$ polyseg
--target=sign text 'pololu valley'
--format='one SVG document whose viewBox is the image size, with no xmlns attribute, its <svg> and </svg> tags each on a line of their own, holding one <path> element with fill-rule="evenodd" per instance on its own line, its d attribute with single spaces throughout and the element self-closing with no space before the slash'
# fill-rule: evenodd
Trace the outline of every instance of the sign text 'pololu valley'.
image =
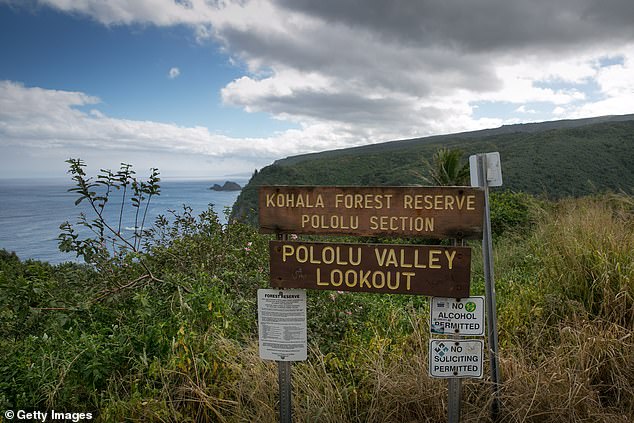
<svg viewBox="0 0 634 423">
<path fill-rule="evenodd" d="M 337 244 L 279 241 L 270 241 L 270 268 L 271 286 L 278 288 L 292 288 L 428 295 L 458 298 L 469 296 L 471 250 L 467 247 L 453 247 L 414 245 L 368 244 Z"/>
<path fill-rule="evenodd" d="M 460 187 L 361 187 L 278 186 L 274 187 L 259 187 L 259 217 L 260 231 L 264 233 L 329 234 L 369 236 L 420 236 L 428 238 L 478 238 L 482 233 L 484 202 L 483 192 L 480 188 Z"/>
</svg>

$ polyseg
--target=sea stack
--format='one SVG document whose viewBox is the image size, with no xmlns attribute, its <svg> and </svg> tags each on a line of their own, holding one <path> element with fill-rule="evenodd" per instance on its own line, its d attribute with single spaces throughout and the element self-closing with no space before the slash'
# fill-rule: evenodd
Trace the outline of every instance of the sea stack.
<svg viewBox="0 0 634 423">
<path fill-rule="evenodd" d="M 226 181 L 222 186 L 218 184 L 214 184 L 210 189 L 216 191 L 238 191 L 242 189 L 242 188 L 238 183 L 231 181 Z"/>
</svg>

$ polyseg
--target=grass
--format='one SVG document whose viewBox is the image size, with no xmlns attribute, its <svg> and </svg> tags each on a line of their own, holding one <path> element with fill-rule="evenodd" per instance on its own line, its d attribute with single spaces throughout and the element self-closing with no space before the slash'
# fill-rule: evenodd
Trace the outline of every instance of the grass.
<svg viewBox="0 0 634 423">
<path fill-rule="evenodd" d="M 276 364 L 258 357 L 254 296 L 256 287 L 266 286 L 267 238 L 244 226 L 216 228 L 211 235 L 186 237 L 156 253 L 162 285 L 146 286 L 110 301 L 70 312 L 31 315 L 28 308 L 50 305 L 47 295 L 58 298 L 62 287 L 48 277 L 58 268 L 30 263 L 19 263 L 13 258 L 0 262 L 0 281 L 6 286 L 16 279 L 25 282 L 8 292 L 25 297 L 25 308 L 14 301 L 2 314 L 3 332 L 12 336 L 1 341 L 0 405 L 6 408 L 94 410 L 98 421 L 201 422 L 277 422 L 278 416 Z M 507 230 L 497 237 L 494 246 L 502 381 L 500 422 L 630 422 L 634 418 L 634 201 L 629 196 L 607 195 L 543 204 L 534 210 L 532 225 Z M 309 360 L 293 364 L 293 413 L 296 422 L 434 422 L 447 420 L 447 381 L 428 377 L 429 305 L 425 297 L 324 292 L 309 292 Z M 485 362 L 485 378 L 463 380 L 462 422 L 488 422 L 492 388 Z M 473 294 L 483 294 L 480 245 L 473 243 Z M 23 334 L 14 316 L 29 316 L 29 335 Z M 65 266 L 63 282 L 71 280 L 72 272 Z M 70 285 L 77 296 L 79 285 Z"/>
</svg>

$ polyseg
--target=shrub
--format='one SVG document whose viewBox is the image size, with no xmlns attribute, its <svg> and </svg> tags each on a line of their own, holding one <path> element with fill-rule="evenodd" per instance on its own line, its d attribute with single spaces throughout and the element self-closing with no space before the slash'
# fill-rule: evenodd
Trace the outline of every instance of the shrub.
<svg viewBox="0 0 634 423">
<path fill-rule="evenodd" d="M 491 192 L 490 197 L 491 227 L 493 236 L 498 236 L 507 231 L 524 232 L 531 228 L 537 216 L 540 205 L 538 201 L 530 195 L 522 192 L 500 191 L 502 192 Z"/>
</svg>

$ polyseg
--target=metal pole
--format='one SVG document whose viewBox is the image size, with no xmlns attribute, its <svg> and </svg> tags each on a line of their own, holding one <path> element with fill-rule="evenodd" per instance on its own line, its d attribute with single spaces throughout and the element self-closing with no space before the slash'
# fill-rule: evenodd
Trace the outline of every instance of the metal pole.
<svg viewBox="0 0 634 423">
<path fill-rule="evenodd" d="M 277 361 L 278 369 L 279 402 L 280 404 L 280 423 L 292 423 L 292 395 L 291 362 L 287 361 Z M 288 240 L 288 235 L 284 234 L 277 234 L 277 240 Z"/>
<path fill-rule="evenodd" d="M 448 379 L 448 423 L 459 423 L 461 415 L 461 391 L 462 379 L 455 377 Z M 452 339 L 461 339 L 460 335 L 453 335 Z"/>
<path fill-rule="evenodd" d="M 277 361 L 278 367 L 279 394 L 280 406 L 280 423 L 292 423 L 291 400 L 291 392 L 292 388 L 291 377 L 291 362 L 287 361 Z"/>
<path fill-rule="evenodd" d="M 459 423 L 461 415 L 461 390 L 462 380 L 459 378 L 448 378 L 448 423 Z M 460 335 L 455 334 L 451 337 L 454 339 L 461 339 Z M 456 239 L 452 239 L 452 245 L 454 246 L 458 245 Z"/>
<path fill-rule="evenodd" d="M 461 414 L 461 378 L 449 378 L 448 381 L 448 421 L 450 423 L 459 423 Z"/>
<path fill-rule="evenodd" d="M 488 341 L 490 358 L 491 377 L 493 384 L 493 400 L 491 408 L 492 419 L 496 421 L 500 410 L 499 394 L 500 382 L 498 342 L 495 287 L 493 261 L 492 240 L 490 217 L 489 192 L 487 174 L 487 163 L 486 154 L 480 154 L 477 156 L 478 170 L 478 177 L 480 182 L 480 186 L 484 188 L 485 208 L 485 216 L 483 228 L 483 239 L 482 244 L 485 282 L 486 308 L 487 312 L 486 317 Z"/>
</svg>

